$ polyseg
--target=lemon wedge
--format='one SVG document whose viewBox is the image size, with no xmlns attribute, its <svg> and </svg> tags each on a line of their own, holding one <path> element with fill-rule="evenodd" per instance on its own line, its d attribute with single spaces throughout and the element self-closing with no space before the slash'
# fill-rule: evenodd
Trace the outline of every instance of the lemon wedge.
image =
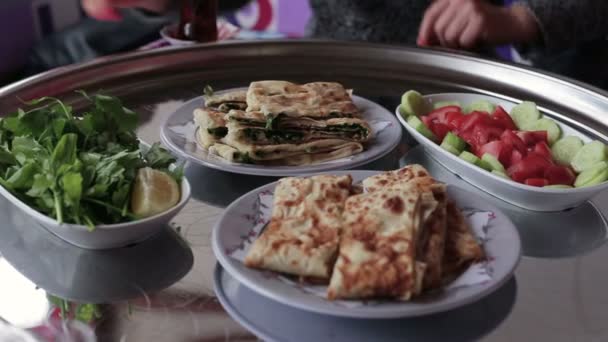
<svg viewBox="0 0 608 342">
<path fill-rule="evenodd" d="M 148 217 L 163 212 L 177 204 L 181 198 L 179 187 L 176 181 L 169 175 L 161 171 L 146 167 L 138 170 L 131 197 L 131 209 L 134 214 L 139 217 Z"/>
</svg>

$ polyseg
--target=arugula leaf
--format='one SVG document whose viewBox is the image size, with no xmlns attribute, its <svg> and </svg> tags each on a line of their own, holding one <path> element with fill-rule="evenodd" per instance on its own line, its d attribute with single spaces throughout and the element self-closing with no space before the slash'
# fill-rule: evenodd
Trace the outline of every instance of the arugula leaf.
<svg viewBox="0 0 608 342">
<path fill-rule="evenodd" d="M 18 190 L 22 190 L 31 188 L 33 184 L 35 174 L 38 172 L 38 165 L 32 162 L 29 162 L 23 166 L 13 174 L 11 176 L 7 181 L 7 184 L 13 189 Z"/>
<path fill-rule="evenodd" d="M 145 153 L 144 158 L 148 167 L 159 169 L 163 169 L 167 168 L 172 164 L 176 162 L 176 159 L 166 150 L 159 145 L 161 144 L 157 142 L 152 145 L 149 150 Z"/>
<path fill-rule="evenodd" d="M 51 166 L 54 168 L 58 168 L 65 164 L 73 164 L 76 159 L 76 153 L 77 135 L 72 133 L 67 134 L 63 135 L 57 144 L 51 156 Z"/>
</svg>

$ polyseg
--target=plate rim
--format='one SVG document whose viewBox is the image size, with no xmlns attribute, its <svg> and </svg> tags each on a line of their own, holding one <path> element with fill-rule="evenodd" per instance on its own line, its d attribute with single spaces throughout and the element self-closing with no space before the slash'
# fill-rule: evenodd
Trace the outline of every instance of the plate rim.
<svg viewBox="0 0 608 342">
<path fill-rule="evenodd" d="M 160 130 L 160 139 L 163 145 L 173 152 L 186 159 L 198 165 L 203 166 L 230 173 L 258 176 L 264 176 L 277 177 L 292 176 L 348 169 L 353 169 L 360 166 L 371 163 L 379 159 L 384 157 L 394 151 L 401 141 L 403 136 L 403 129 L 396 115 L 390 110 L 376 102 L 364 97 L 356 95 L 352 95 L 353 99 L 367 102 L 382 109 L 382 116 L 392 124 L 386 129 L 394 129 L 395 139 L 386 144 L 386 147 L 375 155 L 369 158 L 363 158 L 357 161 L 347 161 L 339 163 L 335 163 L 327 162 L 305 166 L 286 166 L 282 169 L 274 168 L 270 168 L 266 166 L 256 166 L 244 167 L 238 163 L 234 163 L 223 161 L 216 163 L 198 158 L 184 151 L 172 142 L 168 135 L 168 123 L 180 110 L 196 101 L 201 101 L 205 95 L 201 95 L 189 99 L 184 102 L 169 115 L 166 116 L 161 123 Z M 214 92 L 218 94 L 233 91 L 247 89 L 246 87 L 235 87 Z M 359 154 L 365 153 L 365 150 Z"/>
<path fill-rule="evenodd" d="M 278 180 L 252 190 L 241 196 L 230 204 L 224 211 L 214 226 L 211 239 L 212 249 L 217 261 L 222 267 L 227 272 L 240 283 L 260 295 L 279 303 L 305 311 L 337 317 L 342 317 L 362 319 L 383 319 L 417 317 L 451 310 L 477 301 L 493 293 L 508 281 L 513 275 L 522 258 L 522 244 L 519 232 L 508 216 L 491 203 L 485 203 L 492 211 L 500 213 L 506 221 L 509 230 L 517 243 L 510 248 L 515 249 L 513 260 L 508 265 L 508 269 L 502 278 L 497 279 L 493 278 L 490 284 L 486 286 L 480 291 L 470 295 L 462 300 L 446 304 L 438 308 L 434 307 L 422 308 L 413 312 L 392 312 L 388 314 L 382 314 L 366 315 L 357 311 L 344 310 L 341 314 L 323 307 L 319 308 L 297 302 L 285 302 L 284 296 L 278 295 L 272 291 L 256 284 L 240 273 L 237 268 L 232 265 L 233 260 L 225 254 L 220 246 L 219 233 L 228 214 L 236 208 L 244 198 L 276 186 Z M 349 174 L 370 175 L 377 174 L 383 171 L 365 170 L 345 170 L 335 174 Z M 456 189 L 457 192 L 473 195 L 476 198 L 480 198 L 473 192 L 462 188 L 456 185 L 448 184 L 448 188 Z M 326 174 L 331 172 L 322 172 L 318 174 Z"/>
<path fill-rule="evenodd" d="M 257 337 L 269 342 L 278 341 L 277 339 L 260 330 L 257 326 L 248 319 L 242 315 L 229 298 L 224 288 L 222 280 L 222 273 L 226 271 L 219 262 L 216 262 L 213 273 L 214 292 L 218 300 L 229 316 Z M 240 281 L 238 285 L 242 285 Z M 237 282 L 239 281 L 235 278 L 234 278 Z M 267 299 L 269 298 L 265 297 L 263 298 Z"/>
</svg>

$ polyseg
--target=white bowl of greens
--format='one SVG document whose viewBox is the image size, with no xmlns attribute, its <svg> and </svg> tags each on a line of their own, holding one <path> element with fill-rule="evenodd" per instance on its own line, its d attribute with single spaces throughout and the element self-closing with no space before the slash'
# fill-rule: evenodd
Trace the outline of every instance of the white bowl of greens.
<svg viewBox="0 0 608 342">
<path fill-rule="evenodd" d="M 102 95 L 89 96 L 81 93 L 91 104 L 77 116 L 70 107 L 55 98 L 43 98 L 27 103 L 28 110 L 19 110 L 0 119 L 0 194 L 49 231 L 64 240 L 79 247 L 94 249 L 117 248 L 141 241 L 168 227 L 169 222 L 186 204 L 190 196 L 190 186 L 175 158 L 157 144 L 147 147 L 142 145 L 136 136 L 137 114 L 123 107 L 120 100 L 114 97 Z M 146 184 L 146 193 L 153 193 L 155 185 L 138 175 L 143 169 L 162 176 L 173 191 L 170 202 L 160 204 L 161 211 L 137 209 L 138 215 L 133 210 L 135 181 Z M 158 198 L 147 194 L 146 198 Z"/>
<path fill-rule="evenodd" d="M 423 96 L 414 91 L 409 91 L 404 94 L 401 105 L 396 109 L 397 117 L 406 129 L 425 149 L 429 154 L 465 180 L 483 190 L 505 201 L 528 210 L 541 211 L 559 211 L 575 207 L 588 200 L 608 188 L 608 150 L 604 142 L 595 141 L 585 134 L 543 113 L 531 102 L 516 103 L 495 97 L 477 94 L 455 93 L 432 94 Z M 502 165 L 498 160 L 475 149 L 457 129 L 441 140 L 428 128 L 430 117 L 423 118 L 437 108 L 444 108 L 450 104 L 461 108 L 461 114 L 468 116 L 471 111 L 493 112 L 499 105 L 511 118 L 516 126 L 514 132 L 547 131 L 550 163 L 556 166 L 571 169 L 572 177 L 570 185 L 538 183 L 544 176 L 536 176 L 528 182 L 516 180 L 514 170 L 506 164 Z"/>
</svg>

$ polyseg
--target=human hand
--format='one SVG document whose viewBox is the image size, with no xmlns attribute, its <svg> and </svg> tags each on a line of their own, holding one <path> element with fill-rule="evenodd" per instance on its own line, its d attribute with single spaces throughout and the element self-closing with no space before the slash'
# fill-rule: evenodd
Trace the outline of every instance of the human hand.
<svg viewBox="0 0 608 342">
<path fill-rule="evenodd" d="M 122 18 L 117 9 L 120 8 L 140 8 L 159 13 L 166 11 L 169 7 L 172 1 L 173 0 L 81 0 L 82 6 L 86 13 L 90 16 L 99 20 L 109 20 L 114 21 L 119 20 Z"/>
<path fill-rule="evenodd" d="M 420 27 L 417 43 L 421 46 L 439 45 L 450 48 L 471 49 L 480 44 L 489 44 L 493 45 L 517 43 L 529 43 L 538 39 L 540 30 L 534 16 L 527 8 L 517 4 L 507 7 L 493 5 L 483 0 L 437 0 L 427 9 Z"/>
</svg>

